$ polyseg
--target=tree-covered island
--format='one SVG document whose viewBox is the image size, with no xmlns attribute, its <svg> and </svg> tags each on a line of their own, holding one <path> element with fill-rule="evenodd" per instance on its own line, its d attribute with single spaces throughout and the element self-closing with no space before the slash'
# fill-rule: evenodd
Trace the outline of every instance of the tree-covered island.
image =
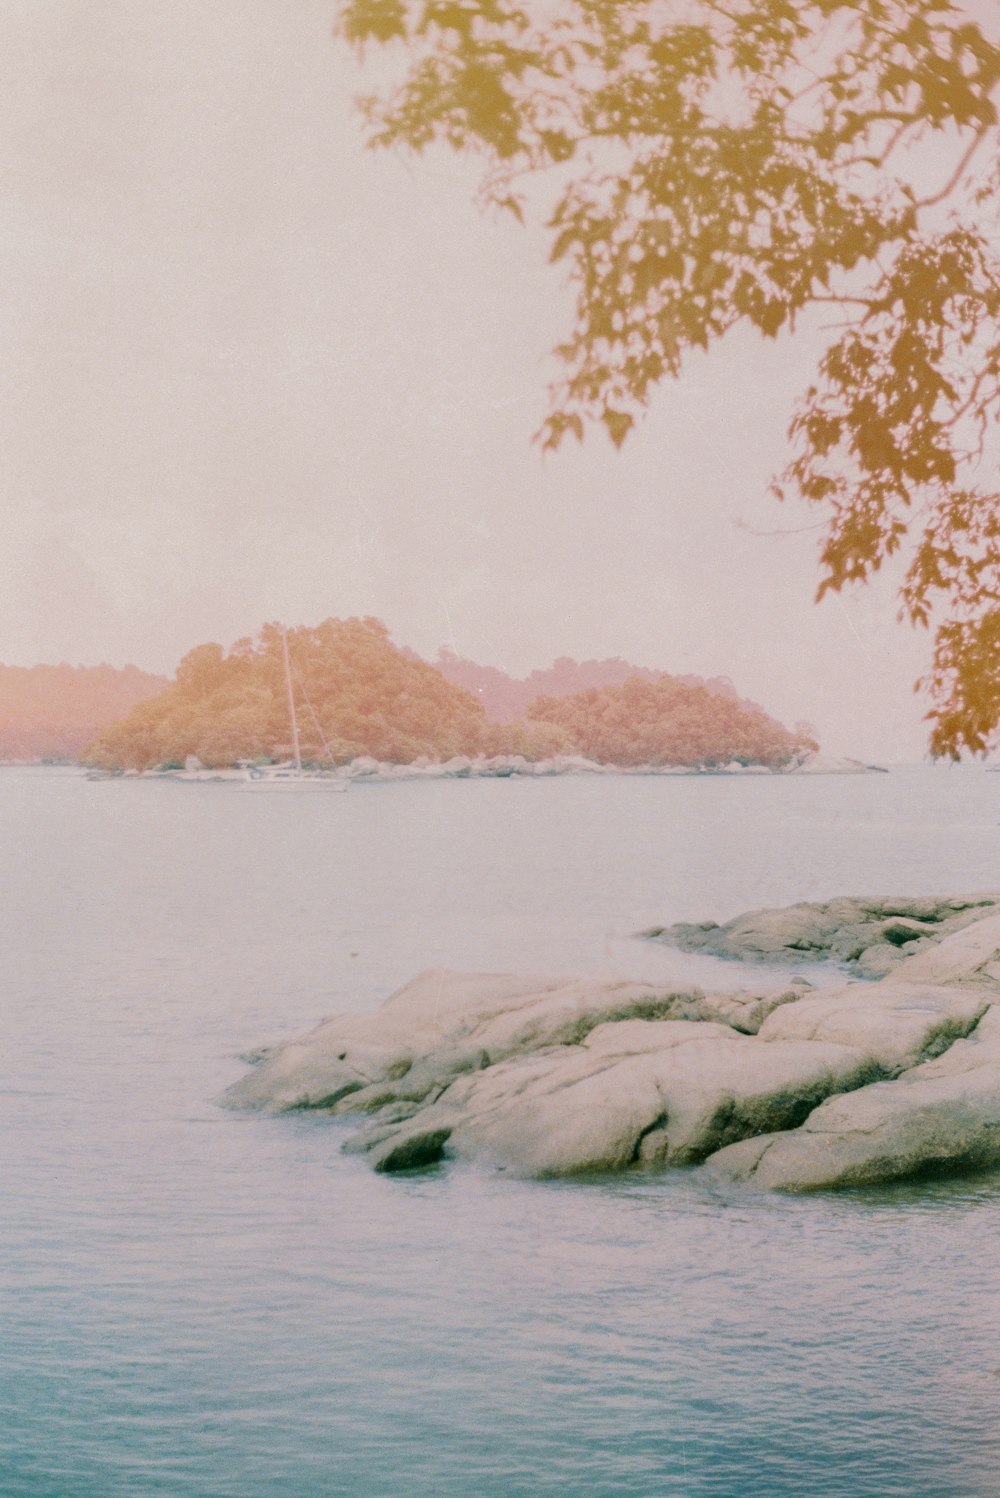
<svg viewBox="0 0 1000 1498">
<path fill-rule="evenodd" d="M 583 755 L 604 764 L 711 768 L 735 763 L 778 769 L 789 767 L 817 748 L 807 729 L 788 730 L 754 704 L 741 700 L 727 682 L 724 689 L 651 672 L 628 677 L 623 683 L 562 696 L 538 696 L 515 722 L 494 722 L 476 695 L 447 680 L 439 669 L 394 645 L 380 620 L 353 618 L 288 629 L 290 672 L 304 760 L 317 765 L 341 765 L 363 756 L 399 764 L 474 756 L 520 755 L 535 761 L 556 755 Z M 174 682 L 103 731 L 83 756 L 88 765 L 107 770 L 140 770 L 181 765 L 192 755 L 209 768 L 250 760 L 278 760 L 290 753 L 288 704 L 280 625 L 267 623 L 256 638 L 240 639 L 228 653 L 218 643 L 199 644 L 181 660 Z"/>
</svg>

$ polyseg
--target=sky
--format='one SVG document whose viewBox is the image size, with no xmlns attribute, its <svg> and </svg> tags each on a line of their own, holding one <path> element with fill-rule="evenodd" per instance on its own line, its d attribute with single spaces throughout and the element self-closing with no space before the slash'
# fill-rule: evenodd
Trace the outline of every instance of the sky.
<svg viewBox="0 0 1000 1498">
<path fill-rule="evenodd" d="M 273 618 L 292 624 L 360 614 L 381 617 L 397 640 L 432 658 L 440 646 L 520 676 L 561 656 L 618 657 L 674 672 L 726 676 L 785 723 L 812 722 L 826 751 L 888 762 L 922 757 L 927 704 L 912 691 L 930 656 L 929 638 L 897 622 L 893 578 L 814 605 L 820 532 L 815 514 L 769 497 L 769 480 L 786 462 L 786 422 L 824 344 L 821 324 L 773 344 L 742 331 L 661 390 L 633 438 L 616 454 L 600 431 L 545 457 L 531 439 L 546 411 L 552 347 L 569 328 L 572 299 L 538 224 L 497 221 L 475 207 L 476 163 L 441 153 L 424 159 L 367 151 L 353 98 L 378 81 L 333 34 L 335 0 L 169 0 L 5 0 L 0 9 L 0 163 L 5 203 L 0 301 L 9 371 L 0 396 L 5 502 L 0 513 L 0 662 L 126 663 L 170 674 L 185 651 L 208 638 L 228 645 Z"/>
</svg>

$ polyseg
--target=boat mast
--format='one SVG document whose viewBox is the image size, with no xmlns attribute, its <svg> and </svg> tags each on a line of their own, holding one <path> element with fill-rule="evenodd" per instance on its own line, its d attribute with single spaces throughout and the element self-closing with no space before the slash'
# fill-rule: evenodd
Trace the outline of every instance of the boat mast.
<svg viewBox="0 0 1000 1498">
<path fill-rule="evenodd" d="M 291 674 L 287 634 L 286 628 L 283 624 L 281 628 L 283 649 L 283 659 L 293 744 L 294 760 L 296 771 L 301 772 L 302 766 L 296 713 L 292 688 Z"/>
</svg>

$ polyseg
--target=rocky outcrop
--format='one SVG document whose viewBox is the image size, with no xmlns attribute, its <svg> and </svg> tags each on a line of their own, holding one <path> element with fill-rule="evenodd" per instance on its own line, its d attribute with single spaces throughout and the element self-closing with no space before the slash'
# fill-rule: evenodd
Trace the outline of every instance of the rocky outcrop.
<svg viewBox="0 0 1000 1498">
<path fill-rule="evenodd" d="M 647 764 L 626 766 L 596 761 L 574 754 L 560 754 L 532 761 L 521 755 L 459 756 L 444 762 L 421 759 L 405 764 L 397 764 L 368 757 L 357 758 L 338 770 L 338 775 L 349 780 L 375 782 L 418 779 L 544 778 L 566 775 L 691 776 L 780 776 L 804 774 L 837 774 L 886 773 L 878 767 L 847 759 L 834 759 L 814 754 L 780 768 L 755 763 L 745 764 L 735 761 L 722 765 Z"/>
<path fill-rule="evenodd" d="M 814 989 L 803 983 L 722 994 L 642 983 L 429 972 L 408 984 L 373 1014 L 335 1016 L 301 1039 L 264 1053 L 257 1068 L 229 1090 L 228 1104 L 276 1111 L 307 1107 L 355 1117 L 361 1126 L 348 1145 L 382 1172 L 413 1168 L 447 1157 L 474 1160 L 533 1177 L 701 1163 L 718 1177 L 786 1190 L 804 1190 L 894 1179 L 932 1169 L 1000 1164 L 1000 913 L 958 901 L 962 912 L 978 908 L 980 919 L 910 957 L 883 981 Z"/>
<path fill-rule="evenodd" d="M 537 1178 L 623 1168 L 635 1162 L 653 1166 L 696 1162 L 731 1141 L 798 1122 L 830 1093 L 861 1085 L 879 1074 L 859 1052 L 838 1044 L 789 1042 L 766 1045 L 713 1022 L 635 1020 L 599 1026 L 578 1045 L 513 1059 L 458 1080 L 432 1104 L 406 1119 L 392 1118 L 361 1133 L 351 1147 L 369 1155 L 376 1169 L 394 1170 L 418 1157 L 426 1161 L 443 1155 L 479 1160 Z"/>
<path fill-rule="evenodd" d="M 461 1076 L 525 1054 L 580 1045 L 595 1028 L 612 1022 L 669 1020 L 712 1022 L 751 1035 L 779 1005 L 797 1000 L 810 988 L 805 984 L 714 994 L 695 988 L 673 989 L 635 982 L 466 974 L 434 969 L 418 976 L 371 1014 L 333 1016 L 299 1041 L 258 1054 L 259 1067 L 229 1090 L 229 1104 L 281 1111 L 297 1108 L 327 1108 L 354 1112 L 402 1102 L 420 1104 Z"/>
<path fill-rule="evenodd" d="M 981 1016 L 965 1037 L 905 1071 L 896 1081 L 866 1087 L 849 1096 L 824 1101 L 796 1130 L 776 1132 L 719 1152 L 710 1163 L 717 1176 L 772 1188 L 797 1191 L 876 1183 L 949 1170 L 970 1170 L 1000 1164 L 1000 915 L 992 915 L 903 963 L 891 977 L 871 991 L 882 997 L 897 994 L 907 1002 L 924 981 L 941 985 L 939 992 L 962 993 L 982 1006 Z"/>
<path fill-rule="evenodd" d="M 806 774 L 850 774 L 889 773 L 885 767 L 873 765 L 851 758 L 838 758 L 815 752 L 805 757 L 792 768 L 789 773 Z"/>
<path fill-rule="evenodd" d="M 833 960 L 846 965 L 862 978 L 877 979 L 886 976 L 914 953 L 924 951 L 1000 907 L 1000 895 L 989 893 L 947 898 L 839 898 L 821 903 L 800 903 L 788 907 L 747 912 L 724 923 L 680 924 L 648 930 L 643 935 L 691 952 L 746 961 L 782 962 Z"/>
<path fill-rule="evenodd" d="M 887 772 L 854 760 L 836 760 L 814 754 L 779 767 L 757 763 L 620 765 L 592 760 L 578 754 L 559 754 L 531 761 L 523 755 L 481 755 L 457 756 L 443 762 L 424 757 L 403 764 L 362 755 L 334 769 L 318 772 L 347 782 L 374 783 L 405 780 L 442 780 L 548 778 L 565 775 L 666 777 L 781 776 L 804 774 L 849 774 Z M 117 779 L 124 775 L 185 781 L 245 779 L 244 770 L 234 767 L 203 769 L 188 767 L 184 769 L 148 769 L 144 770 L 90 769 L 88 779 Z"/>
<path fill-rule="evenodd" d="M 877 1183 L 948 1170 L 970 1170 L 1000 1164 L 1000 1008 L 992 1004 L 969 1037 L 957 1041 L 944 1054 L 910 1070 L 895 1081 L 878 1083 L 824 1102 L 795 1130 L 767 1134 L 721 1150 L 709 1164 L 716 1176 L 776 1189 L 799 1191 Z"/>
</svg>

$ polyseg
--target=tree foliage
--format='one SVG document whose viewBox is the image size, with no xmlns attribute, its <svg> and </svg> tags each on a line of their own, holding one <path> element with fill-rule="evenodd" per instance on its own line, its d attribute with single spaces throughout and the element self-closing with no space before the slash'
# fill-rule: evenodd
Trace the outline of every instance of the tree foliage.
<svg viewBox="0 0 1000 1498">
<path fill-rule="evenodd" d="M 801 733 L 790 734 L 755 705 L 739 699 L 730 684 L 724 693 L 657 672 L 629 679 L 616 691 L 590 691 L 561 699 L 541 697 L 529 705 L 523 720 L 489 723 L 482 702 L 412 652 L 395 647 L 380 620 L 355 618 L 288 630 L 290 669 L 303 760 L 317 764 L 343 763 L 364 756 L 397 763 L 481 755 L 521 755 L 534 761 L 563 753 L 583 753 L 607 763 L 717 764 L 735 759 L 777 766 L 816 744 Z M 105 730 L 86 752 L 85 763 L 108 769 L 141 769 L 182 764 L 190 754 L 211 768 L 248 760 L 288 758 L 292 749 L 280 625 L 268 624 L 256 639 L 242 639 L 227 653 L 215 642 L 197 646 L 181 660 L 174 682 Z M 555 681 L 577 680 L 565 659 Z"/>
<path fill-rule="evenodd" d="M 441 648 L 435 664 L 446 679 L 471 691 L 483 705 L 488 719 L 500 723 L 512 723 L 522 718 L 533 701 L 540 696 L 568 697 L 589 689 L 620 685 L 633 676 L 649 681 L 658 680 L 668 673 L 636 666 L 619 657 L 579 662 L 569 657 L 559 657 L 548 669 L 536 669 L 524 678 L 513 678 L 500 669 L 461 658 L 448 648 Z M 736 698 L 737 693 L 728 678 L 718 677 L 707 680 L 697 676 L 688 675 L 672 678 L 690 685 L 704 686 L 710 691 Z"/>
<path fill-rule="evenodd" d="M 818 748 L 805 731 L 790 732 L 756 705 L 666 676 L 651 681 L 633 676 L 617 687 L 594 688 L 566 698 L 540 697 L 528 708 L 528 719 L 561 728 L 572 750 L 598 762 L 629 766 L 684 766 L 711 768 L 734 763 L 782 769 Z"/>
<path fill-rule="evenodd" d="M 301 627 L 287 631 L 292 681 L 303 759 L 317 763 L 344 762 L 363 755 L 404 763 L 423 756 L 442 759 L 479 751 L 484 714 L 481 705 L 425 662 L 404 655 L 391 642 L 381 621 L 369 619 L 327 620 L 315 628 Z M 102 734 L 86 755 L 88 763 L 109 768 L 143 769 L 196 756 L 207 766 L 228 766 L 242 759 L 282 759 L 292 752 L 280 626 L 269 623 L 256 639 L 241 639 L 227 655 L 217 643 L 198 645 L 182 659 L 173 682 L 160 696 L 142 704 Z"/>
<path fill-rule="evenodd" d="M 354 45 L 395 44 L 406 69 L 399 86 L 364 102 L 372 144 L 423 149 L 435 142 L 483 153 L 483 200 L 522 218 L 532 176 L 548 184 L 552 260 L 564 266 L 577 301 L 540 442 L 550 449 L 596 420 L 620 447 L 659 382 L 680 372 L 687 351 L 707 348 L 740 322 L 773 339 L 817 303 L 838 306 L 841 325 L 791 423 L 793 456 L 778 493 L 795 492 L 823 509 L 827 523 L 820 592 L 867 579 L 908 540 L 902 615 L 936 631 L 930 687 L 933 751 L 951 755 L 988 748 L 1000 717 L 1000 676 L 992 648 L 1000 632 L 1000 500 L 987 433 L 1000 413 L 1000 260 L 990 244 L 998 174 L 996 89 L 1000 80 L 1000 50 L 952 0 L 534 0 L 341 0 L 341 30 Z"/>
</svg>

